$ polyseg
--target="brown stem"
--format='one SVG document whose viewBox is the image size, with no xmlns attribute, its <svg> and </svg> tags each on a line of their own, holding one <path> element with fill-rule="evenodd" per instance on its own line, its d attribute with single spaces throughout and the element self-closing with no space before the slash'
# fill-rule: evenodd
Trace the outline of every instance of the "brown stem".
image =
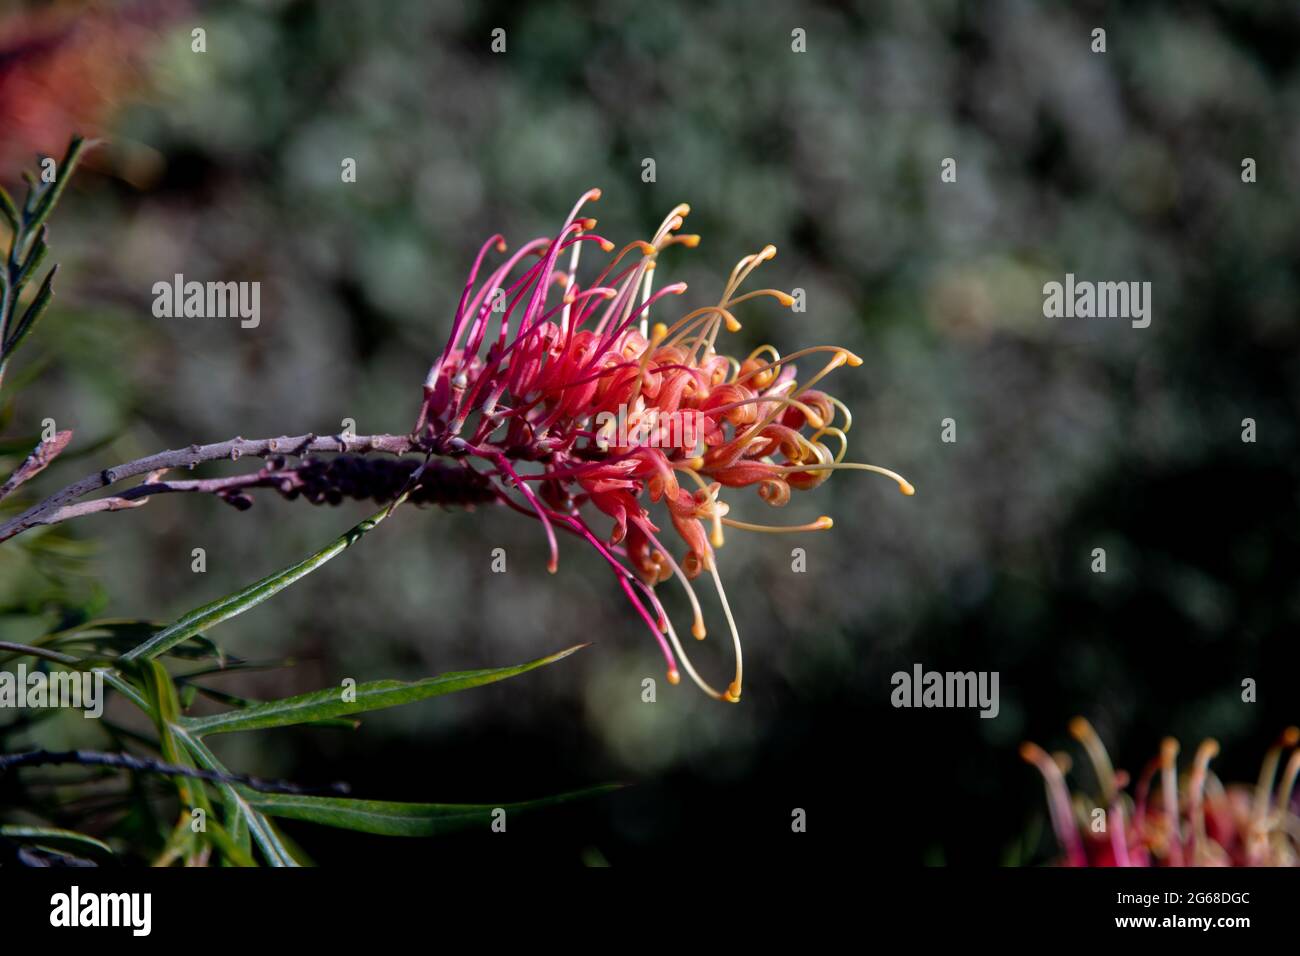
<svg viewBox="0 0 1300 956">
<path fill-rule="evenodd" d="M 40 442 L 27 458 L 0 487 L 0 501 L 5 498 L 25 482 L 33 478 L 47 467 L 66 447 L 73 436 L 71 429 L 56 433 L 50 440 Z"/>
<path fill-rule="evenodd" d="M 344 795 L 351 791 L 346 783 L 334 783 L 322 786 L 307 787 L 281 780 L 270 780 L 248 775 L 199 769 L 172 764 L 131 754 L 82 750 L 55 752 L 44 750 L 37 750 L 10 754 L 0 754 L 0 775 L 17 768 L 65 765 L 97 766 L 198 779 L 216 783 L 239 784 L 260 792 L 295 794 L 325 794 Z"/>
<path fill-rule="evenodd" d="M 97 490 L 140 475 L 158 476 L 173 468 L 192 468 L 202 463 L 220 460 L 237 460 L 243 456 L 264 457 L 271 455 L 301 456 L 311 453 L 334 453 L 365 454 L 381 452 L 399 456 L 415 451 L 429 452 L 424 443 L 411 435 L 321 436 L 310 434 L 251 440 L 238 437 L 226 441 L 165 451 L 109 468 L 69 485 L 43 501 L 0 525 L 0 543 L 34 527 L 55 524 L 84 514 L 140 506 L 150 493 L 159 491 L 200 490 L 220 491 L 220 488 L 183 487 L 187 482 L 150 482 L 156 486 L 148 490 L 132 489 L 121 494 L 85 502 L 79 500 Z M 232 479 L 214 479 L 218 482 Z"/>
</svg>

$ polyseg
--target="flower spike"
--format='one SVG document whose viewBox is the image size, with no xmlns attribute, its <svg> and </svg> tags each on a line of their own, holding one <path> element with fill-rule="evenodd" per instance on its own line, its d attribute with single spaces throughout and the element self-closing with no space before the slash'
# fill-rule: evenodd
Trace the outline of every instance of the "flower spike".
<svg viewBox="0 0 1300 956">
<path fill-rule="evenodd" d="M 549 571 L 558 569 L 557 530 L 572 533 L 597 548 L 665 655 L 669 683 L 679 683 L 680 667 L 709 697 L 737 703 L 742 693 L 743 663 L 740 635 L 717 565 L 725 526 L 740 531 L 795 533 L 829 530 L 829 516 L 804 524 L 774 526 L 732 518 L 723 490 L 752 486 L 769 505 L 783 506 L 794 492 L 816 487 L 837 470 L 872 470 L 894 479 L 906 495 L 914 490 L 904 478 L 879 466 L 845 461 L 851 417 L 844 403 L 814 387 L 834 369 L 861 365 L 861 358 L 838 346 L 813 346 L 783 357 L 770 345 L 753 349 L 743 361 L 718 349 L 719 334 L 739 332 L 736 307 L 763 297 L 790 308 L 795 298 L 772 287 L 741 292 L 750 274 L 777 253 L 771 244 L 737 262 L 717 304 L 696 309 L 673 321 L 659 317 L 670 297 L 686 292 L 685 282 L 653 287 L 664 249 L 697 247 L 699 235 L 679 233 L 691 208 L 674 206 L 648 241 L 635 240 L 614 253 L 614 243 L 594 233 L 597 221 L 582 214 L 583 206 L 601 198 L 597 188 L 582 195 L 555 236 L 526 242 L 495 268 L 485 264 L 490 253 L 505 254 L 504 236 L 492 235 L 475 258 L 451 323 L 447 345 L 430 369 L 414 434 L 431 449 L 459 459 L 485 461 L 498 500 L 540 521 L 547 539 Z M 706 571 L 712 580 L 731 639 L 736 671 L 721 691 L 696 672 L 656 593 L 657 586 L 675 578 L 688 596 L 695 638 L 707 635 L 704 613 L 692 582 Z M 593 242 L 610 258 L 587 285 L 580 274 L 583 247 Z M 795 360 L 827 352 L 825 366 L 806 380 L 797 379 Z M 686 551 L 675 558 L 650 506 L 666 518 Z M 594 510 L 612 521 L 608 539 L 600 540 L 583 515 Z"/>
</svg>

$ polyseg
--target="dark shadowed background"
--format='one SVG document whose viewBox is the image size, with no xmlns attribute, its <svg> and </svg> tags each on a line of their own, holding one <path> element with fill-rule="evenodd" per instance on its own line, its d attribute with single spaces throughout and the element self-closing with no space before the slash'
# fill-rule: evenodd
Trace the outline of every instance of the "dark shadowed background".
<svg viewBox="0 0 1300 956">
<path fill-rule="evenodd" d="M 101 126 L 110 140 L 78 175 L 51 224 L 60 295 L 11 377 L 38 376 L 9 412 L 6 448 L 50 418 L 77 438 L 29 495 L 164 447 L 275 434 L 406 431 L 480 241 L 500 230 L 513 244 L 554 232 L 581 191 L 599 185 L 601 231 L 620 243 L 648 236 L 675 202 L 690 202 L 700 248 L 666 253 L 658 281 L 687 280 L 689 307 L 716 300 L 731 264 L 771 241 L 779 250 L 761 284 L 806 289 L 807 313 L 752 302 L 736 350 L 838 343 L 866 359 L 826 383 L 854 412 L 850 457 L 899 469 L 918 488 L 910 499 L 878 477 L 844 472 L 776 516 L 750 491 L 730 496 L 739 518 L 784 523 L 833 514 L 835 530 L 796 539 L 731 533 L 719 559 L 747 650 L 744 702 L 728 707 L 662 681 L 662 659 L 595 552 L 569 540 L 551 577 L 539 526 L 509 511 L 407 511 L 313 576 L 221 629 L 230 652 L 297 666 L 213 681 L 252 698 L 361 680 L 513 664 L 587 640 L 594 645 L 560 664 L 493 687 L 366 717 L 358 731 L 310 729 L 221 737 L 214 746 L 232 768 L 307 782 L 347 779 L 358 796 L 409 801 L 506 802 L 618 779 L 634 785 L 619 794 L 512 823 L 510 831 L 420 843 L 286 825 L 316 860 L 347 865 L 407 859 L 614 863 L 716 861 L 994 864 L 1049 859 L 1040 780 L 1016 755 L 1023 738 L 1061 748 L 1070 716 L 1088 715 L 1122 766 L 1137 772 L 1165 736 L 1220 739 L 1222 778 L 1250 781 L 1270 740 L 1297 718 L 1300 513 L 1296 478 L 1300 269 L 1300 6 L 1276 2 L 696 4 L 679 0 L 593 4 L 235 2 L 185 5 L 147 4 L 2 4 L 0 44 L 61 16 L 82 32 L 56 87 L 17 83 L 0 57 L 0 176 L 10 185 L 40 150 L 60 154 L 74 123 Z M 210 499 L 177 495 L 70 525 L 47 552 L 0 554 L 0 599 L 12 622 L 50 611 L 167 619 L 309 554 L 369 512 L 365 503 L 329 508 L 264 496 L 245 514 Z M 889 675 L 919 662 L 929 669 L 999 671 L 1001 714 L 891 708 Z M 1042 285 L 1070 271 L 1082 278 L 1152 282 L 1153 322 L 1043 318 Z M 174 276 L 262 282 L 262 324 L 153 317 L 151 287 Z M 730 674 L 724 642 L 709 640 L 698 654 L 708 676 Z M 71 102 L 78 83 L 94 82 L 104 101 Z M 791 573 L 791 547 L 807 548 L 807 574 Z M 642 703 L 642 678 L 659 679 L 657 703 Z M 506 548 L 508 573 L 490 573 L 494 547 Z M 808 833 L 791 833 L 792 809 L 807 810 Z M 206 29 L 207 53 L 191 52 L 192 28 Z M 357 182 L 341 183 L 342 159 L 356 159 Z M 207 573 L 190 571 L 194 547 L 206 549 Z M 1258 681 L 1258 702 L 1242 703 L 1243 679 Z M 940 182 L 946 157 L 957 159 L 957 183 Z M 1257 161 L 1258 182 L 1241 182 L 1245 157 Z M 1095 27 L 1107 30 L 1107 52 L 1091 52 Z M 1096 547 L 1106 548 L 1106 574 L 1090 571 Z M 791 51 L 793 29 L 806 30 L 807 53 Z"/>
</svg>

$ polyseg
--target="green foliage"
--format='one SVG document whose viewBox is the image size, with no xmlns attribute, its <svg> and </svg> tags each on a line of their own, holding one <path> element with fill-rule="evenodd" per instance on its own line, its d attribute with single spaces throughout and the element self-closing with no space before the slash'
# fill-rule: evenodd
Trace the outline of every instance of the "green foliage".
<svg viewBox="0 0 1300 956">
<path fill-rule="evenodd" d="M 429 836 L 492 822 L 493 809 L 535 810 L 606 792 L 605 787 L 523 802 L 479 806 L 452 804 L 413 804 L 261 792 L 238 781 L 201 740 L 205 735 L 304 724 L 327 726 L 328 719 L 395 707 L 516 677 L 569 656 L 577 647 L 517 666 L 446 674 L 409 682 L 384 680 L 361 683 L 349 692 L 341 687 L 266 702 L 248 703 L 212 716 L 186 716 L 178 687 L 192 686 L 195 678 L 174 673 L 161 658 L 183 663 L 211 653 L 227 664 L 213 671 L 240 670 L 245 663 L 225 655 L 209 637 L 193 632 L 161 647 L 153 636 L 119 654 L 117 645 L 149 627 L 142 621 L 101 621 L 43 635 L 30 645 L 9 645 L 6 660 L 26 657 L 51 667 L 101 672 L 107 686 L 150 718 L 153 736 L 135 735 L 135 741 L 170 765 L 209 771 L 230 777 L 216 782 L 180 776 L 174 777 L 180 822 L 161 841 L 155 860 L 197 863 L 212 858 L 225 865 L 254 866 L 253 844 L 268 866 L 296 866 L 300 863 L 268 817 L 285 817 L 383 835 Z M 18 844 L 112 853 L 112 847 L 95 837 L 53 827 L 12 825 L 0 830 L 0 835 Z M 231 608 L 246 587 L 217 603 Z M 193 811 L 201 811 L 205 826 L 195 832 Z M 59 652 L 55 648 L 80 648 L 81 656 Z M 126 811 L 135 794 L 128 794 L 120 809 Z M 110 739 L 119 730 L 109 726 Z"/>
<path fill-rule="evenodd" d="M 53 294 L 52 284 L 58 269 L 57 263 L 46 273 L 35 295 L 20 313 L 19 309 L 24 289 L 39 270 L 48 253 L 46 222 L 72 175 L 84 150 L 93 144 L 75 136 L 61 162 L 56 165 L 53 182 L 38 182 L 34 176 L 27 176 L 28 190 L 21 211 L 4 189 L 0 187 L 0 214 L 5 220 L 10 232 L 8 253 L 4 269 L 0 271 L 0 382 L 7 363 L 47 309 Z"/>
<path fill-rule="evenodd" d="M 0 825 L 0 837 L 4 837 L 22 844 L 28 844 L 41 849 L 65 850 L 94 858 L 103 858 L 112 859 L 114 855 L 112 848 L 102 841 L 82 833 L 53 827 L 43 827 L 12 825 Z"/>
<path fill-rule="evenodd" d="M 246 798 L 255 809 L 269 816 L 301 820 L 379 835 L 410 837 L 430 837 L 478 827 L 486 829 L 504 812 L 504 818 L 511 819 L 516 813 L 533 811 L 603 794 L 617 789 L 616 785 L 607 785 L 519 803 L 490 805 L 403 803 L 382 801 L 249 792 Z"/>
<path fill-rule="evenodd" d="M 335 687 L 279 700 L 248 705 L 240 709 L 210 716 L 186 719 L 182 724 L 187 730 L 200 735 L 263 729 L 317 722 L 331 718 L 395 707 L 437 696 L 501 681 L 563 659 L 580 648 L 575 647 L 517 666 L 451 673 L 414 681 L 381 680 L 359 684 L 345 696 Z"/>
<path fill-rule="evenodd" d="M 378 525 L 402 499 L 392 506 L 388 506 L 366 519 L 306 559 L 210 603 L 193 610 L 124 655 L 121 660 L 127 664 L 140 660 L 148 660 L 208 628 L 238 615 L 267 600 L 320 567 L 349 547 Z"/>
<path fill-rule="evenodd" d="M 270 818 L 289 818 L 383 835 L 425 837 L 492 822 L 493 810 L 532 811 L 606 792 L 600 787 L 526 802 L 483 806 L 389 802 L 304 795 L 296 785 L 258 781 L 229 771 L 204 742 L 206 735 L 298 725 L 320 728 L 357 727 L 353 715 L 404 705 L 517 677 L 570 656 L 576 647 L 516 666 L 451 673 L 412 681 L 376 680 L 268 701 L 252 701 L 206 685 L 205 677 L 259 667 L 227 652 L 208 634 L 212 629 L 274 597 L 357 543 L 404 502 L 405 494 L 303 560 L 193 610 L 164 626 L 134 618 L 96 618 L 99 596 L 79 597 L 63 584 L 85 545 L 54 529 L 0 545 L 0 560 L 11 566 L 18 555 L 31 565 L 0 592 L 0 664 L 24 663 L 31 669 L 99 674 L 111 695 L 142 712 L 148 732 L 105 716 L 92 728 L 110 752 L 95 751 L 98 762 L 77 751 L 39 753 L 54 764 L 67 755 L 78 776 L 60 776 L 56 787 L 28 787 L 16 768 L 0 766 L 0 792 L 5 804 L 21 808 L 21 818 L 0 825 L 0 862 L 56 858 L 67 861 L 299 866 L 309 861 L 277 828 Z M 11 232 L 8 256 L 0 273 L 0 372 L 49 306 L 57 266 L 49 270 L 23 308 L 24 292 L 48 255 L 46 223 L 87 143 L 75 138 L 59 166 L 56 182 L 40 185 L 33 176 L 21 209 L 0 189 L 0 214 Z M 0 761 L 17 758 L 15 740 L 62 739 L 56 709 L 43 708 L 0 726 Z M 105 817 L 114 821 L 102 837 L 67 827 L 79 817 Z M 0 441 L 0 456 L 30 451 L 32 439 Z M 224 705 L 223 712 L 200 715 L 188 713 L 200 698 Z M 125 788 L 113 789 L 108 779 L 130 769 Z M 5 404 L 0 424 L 8 424 L 12 404 Z M 37 579 L 50 585 L 32 596 Z"/>
</svg>

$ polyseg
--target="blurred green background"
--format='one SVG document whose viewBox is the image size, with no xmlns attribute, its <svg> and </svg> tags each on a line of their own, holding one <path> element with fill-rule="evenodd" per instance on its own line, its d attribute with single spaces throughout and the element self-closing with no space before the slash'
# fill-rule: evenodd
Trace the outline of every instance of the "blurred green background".
<svg viewBox="0 0 1300 956">
<path fill-rule="evenodd" d="M 222 627 L 223 645 L 250 659 L 295 658 L 296 668 L 228 679 L 228 690 L 268 698 L 358 680 L 516 663 L 589 639 L 595 645 L 561 664 L 496 687 L 368 717 L 357 732 L 304 729 L 219 739 L 217 752 L 242 771 L 306 781 L 349 780 L 357 796 L 414 801 L 510 801 L 614 779 L 637 784 L 618 795 L 519 824 L 508 841 L 467 834 L 431 851 L 473 861 L 734 861 L 988 864 L 1048 859 L 1039 780 L 1015 755 L 1022 738 L 1059 747 L 1070 715 L 1090 716 L 1121 766 L 1137 772 L 1165 734 L 1222 741 L 1221 776 L 1248 781 L 1277 730 L 1297 719 L 1297 296 L 1300 292 L 1300 7 L 1274 2 L 694 4 L 331 3 L 134 4 L 141 30 L 127 41 L 148 84 L 124 86 L 102 120 L 111 141 L 73 184 L 51 224 L 59 299 L 7 382 L 39 372 L 13 405 L 8 437 L 34 435 L 45 417 L 77 432 L 72 451 L 28 490 L 46 493 L 85 474 L 156 450 L 243 435 L 409 429 L 478 243 L 499 230 L 515 245 L 554 231 L 583 189 L 601 186 L 600 231 L 620 243 L 647 236 L 675 202 L 690 202 L 700 248 L 667 253 L 658 281 L 688 281 L 687 306 L 714 301 L 733 262 L 771 242 L 780 250 L 760 284 L 807 290 L 806 314 L 752 302 L 733 350 L 839 343 L 866 359 L 827 382 L 854 412 L 850 457 L 899 469 L 918 487 L 909 500 L 880 478 L 843 473 L 775 515 L 751 492 L 732 493 L 733 516 L 784 523 L 833 514 L 834 531 L 797 540 L 731 533 L 720 560 L 747 650 L 745 700 L 729 707 L 663 682 L 661 657 L 595 552 L 566 540 L 553 577 L 537 524 L 505 510 L 410 512 L 277 599 Z M 167 619 L 309 554 L 367 513 L 365 504 L 319 508 L 266 496 L 242 515 L 217 500 L 177 495 L 68 526 L 85 558 L 4 547 L 0 595 L 15 619 L 64 599 L 106 614 Z M 918 662 L 931 669 L 1000 671 L 1001 715 L 891 709 L 889 676 Z M 1065 276 L 1152 282 L 1152 324 L 1043 318 L 1042 283 Z M 262 325 L 152 317 L 152 283 L 185 277 L 262 282 Z M 287 827 L 317 859 L 350 865 L 412 854 L 410 843 Z M 696 656 L 708 676 L 731 672 L 724 642 L 708 640 Z M 85 5 L 7 4 L 9 26 Z M 127 5 L 100 5 L 83 30 L 111 32 Z M 0 109 L 33 108 L 8 87 L 0 55 Z M 793 807 L 809 811 L 809 833 L 790 834 Z M 790 573 L 792 546 L 807 548 L 808 573 Z M 660 680 L 657 704 L 641 702 L 642 678 Z M 489 573 L 494 547 L 507 549 L 508 574 Z M 1107 549 L 1107 574 L 1090 573 L 1093 547 Z M 1258 703 L 1240 701 L 1245 677 L 1259 681 Z M 191 572 L 192 548 L 207 550 L 207 573 Z M 342 158 L 357 160 L 357 182 L 341 183 Z M 1242 183 L 1242 158 L 1257 160 L 1258 182 Z M 940 182 L 945 157 L 957 159 L 957 183 Z M 1107 29 L 1107 52 L 1090 51 L 1093 28 Z M 807 53 L 791 52 L 792 29 L 806 30 Z M 191 52 L 192 28 L 206 30 L 206 53 Z M 956 443 L 940 441 L 942 419 L 956 421 Z M 642 182 L 642 159 L 655 159 L 657 182 Z M 489 50 L 496 27 L 506 30 L 506 53 Z M 1248 416 L 1259 440 L 1240 440 Z"/>
</svg>

